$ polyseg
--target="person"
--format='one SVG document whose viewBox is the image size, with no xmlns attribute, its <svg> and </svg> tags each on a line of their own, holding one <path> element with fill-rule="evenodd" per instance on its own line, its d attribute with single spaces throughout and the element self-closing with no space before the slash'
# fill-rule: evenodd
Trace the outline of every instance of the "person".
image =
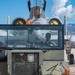
<svg viewBox="0 0 75 75">
<path fill-rule="evenodd" d="M 50 33 L 46 33 L 45 37 L 46 39 L 44 43 L 43 44 L 50 46 L 56 46 L 56 44 L 55 43 L 51 41 L 51 34 Z"/>
<path fill-rule="evenodd" d="M 35 7 L 34 12 L 34 17 L 36 18 L 40 18 L 40 11 L 39 7 Z"/>
</svg>

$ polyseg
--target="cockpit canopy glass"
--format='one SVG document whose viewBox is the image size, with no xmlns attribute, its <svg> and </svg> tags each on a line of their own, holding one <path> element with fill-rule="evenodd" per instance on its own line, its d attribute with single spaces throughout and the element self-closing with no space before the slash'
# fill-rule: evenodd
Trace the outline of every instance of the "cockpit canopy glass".
<svg viewBox="0 0 75 75">
<path fill-rule="evenodd" d="M 54 26 L 48 25 L 28 25 L 28 26 L 26 25 L 22 26 L 24 25 L 20 26 L 14 25 L 15 26 L 11 25 L 1 25 L 0 28 L 0 48 L 4 48 L 19 49 L 23 49 L 27 50 L 25 49 L 30 50 L 30 49 L 34 50 L 38 49 L 39 50 L 63 50 L 64 46 L 64 41 L 63 43 L 64 39 L 64 36 L 63 31 L 64 33 L 63 28 L 65 28 L 61 25 L 56 26 L 52 25 Z"/>
<path fill-rule="evenodd" d="M 40 18 L 40 17 L 44 18 L 44 12 L 42 8 L 38 6 L 36 6 L 32 8 L 30 14 L 30 18 L 34 18 L 32 17 L 36 18 Z"/>
</svg>

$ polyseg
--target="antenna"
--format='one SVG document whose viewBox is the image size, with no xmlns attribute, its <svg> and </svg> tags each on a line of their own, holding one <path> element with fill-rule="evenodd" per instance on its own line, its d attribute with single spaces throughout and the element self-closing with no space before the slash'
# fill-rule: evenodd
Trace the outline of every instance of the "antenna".
<svg viewBox="0 0 75 75">
<path fill-rule="evenodd" d="M 64 25 L 65 29 L 64 27 L 65 31 L 64 29 L 64 34 L 67 35 L 67 27 L 66 20 L 66 16 L 64 16 Z"/>
<path fill-rule="evenodd" d="M 28 0 L 28 4 L 29 12 L 31 9 L 31 4 L 30 0 Z"/>
<path fill-rule="evenodd" d="M 46 0 L 43 0 L 44 4 L 43 5 L 43 9 L 45 12 L 46 4 Z"/>
<path fill-rule="evenodd" d="M 36 7 L 37 5 L 37 0 L 36 1 Z"/>
</svg>

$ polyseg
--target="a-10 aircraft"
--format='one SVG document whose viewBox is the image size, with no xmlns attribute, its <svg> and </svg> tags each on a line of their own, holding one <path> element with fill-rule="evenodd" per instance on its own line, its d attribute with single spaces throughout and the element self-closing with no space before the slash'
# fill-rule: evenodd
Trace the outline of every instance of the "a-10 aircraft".
<svg viewBox="0 0 75 75">
<path fill-rule="evenodd" d="M 31 7 L 31 3 L 30 0 L 28 0 L 28 6 L 30 14 L 30 17 L 29 17 L 26 22 L 23 18 L 17 18 L 13 20 L 12 24 L 6 25 L 0 25 L 0 32 L 4 32 L 1 34 L 0 35 L 0 50 L 1 48 L 0 57 L 0 74 L 3 75 L 70 75 L 70 72 L 68 64 L 64 60 L 64 26 L 60 20 L 61 19 L 56 18 L 52 18 L 49 20 L 48 21 L 44 14 L 46 6 L 46 0 L 43 0 L 43 7 L 37 6 Z"/>
</svg>

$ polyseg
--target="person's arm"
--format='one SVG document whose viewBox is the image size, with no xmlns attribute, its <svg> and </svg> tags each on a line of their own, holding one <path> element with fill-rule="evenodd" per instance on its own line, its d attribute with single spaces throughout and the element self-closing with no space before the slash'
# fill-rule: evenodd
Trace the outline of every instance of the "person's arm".
<svg viewBox="0 0 75 75">
<path fill-rule="evenodd" d="M 56 46 L 56 43 L 52 42 L 51 41 L 50 46 Z"/>
</svg>

